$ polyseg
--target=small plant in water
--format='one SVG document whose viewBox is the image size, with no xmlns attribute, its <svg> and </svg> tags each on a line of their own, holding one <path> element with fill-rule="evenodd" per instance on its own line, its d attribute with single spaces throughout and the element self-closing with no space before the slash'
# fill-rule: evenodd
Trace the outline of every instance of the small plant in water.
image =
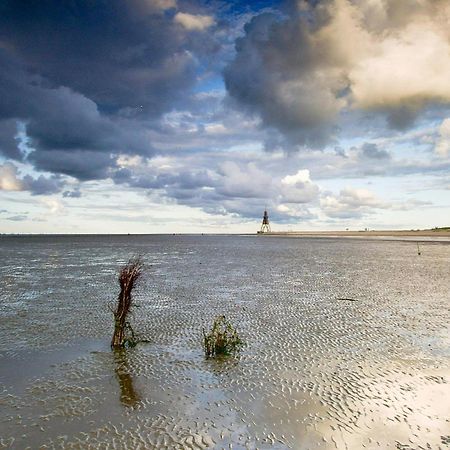
<svg viewBox="0 0 450 450">
<path fill-rule="evenodd" d="M 119 276 L 120 291 L 116 307 L 113 311 L 114 317 L 114 331 L 111 343 L 111 348 L 123 348 L 135 346 L 137 342 L 132 328 L 127 319 L 128 314 L 132 306 L 132 291 L 142 274 L 143 267 L 143 263 L 140 257 L 136 257 L 129 260 L 127 264 L 120 269 Z"/>
<path fill-rule="evenodd" d="M 206 333 L 205 329 L 203 329 L 203 343 L 205 355 L 208 358 L 219 356 L 224 356 L 233 355 L 239 352 L 245 344 L 240 338 L 236 330 L 226 318 L 222 315 L 215 318 L 213 325 L 209 333 Z"/>
</svg>

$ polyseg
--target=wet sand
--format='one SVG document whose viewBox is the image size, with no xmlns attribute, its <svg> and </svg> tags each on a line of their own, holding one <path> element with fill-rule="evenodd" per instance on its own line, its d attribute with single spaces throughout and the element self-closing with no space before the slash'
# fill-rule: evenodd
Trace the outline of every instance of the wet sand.
<svg viewBox="0 0 450 450">
<path fill-rule="evenodd" d="M 450 246 L 437 242 L 424 244 L 419 257 L 415 242 L 326 239 L 260 239 L 256 237 L 123 237 L 31 238 L 3 240 L 0 248 L 2 260 L 0 316 L 0 448 L 121 448 L 196 449 L 200 448 L 267 449 L 445 449 L 450 443 L 450 319 Z M 125 255 L 142 253 L 149 268 L 136 293 L 135 329 L 147 342 L 125 352 L 112 352 L 109 348 L 113 322 L 107 304 L 117 296 L 116 272 Z M 204 359 L 201 346 L 201 327 L 208 327 L 216 314 L 225 314 L 236 326 L 247 345 L 239 358 L 217 361 Z"/>
</svg>

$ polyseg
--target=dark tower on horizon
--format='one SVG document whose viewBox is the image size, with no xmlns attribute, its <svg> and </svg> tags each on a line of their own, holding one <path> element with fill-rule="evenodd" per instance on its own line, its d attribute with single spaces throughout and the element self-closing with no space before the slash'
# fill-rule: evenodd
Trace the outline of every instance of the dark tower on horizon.
<svg viewBox="0 0 450 450">
<path fill-rule="evenodd" d="M 271 231 L 267 209 L 264 210 L 264 211 L 262 223 L 259 233 L 271 232 Z"/>
</svg>

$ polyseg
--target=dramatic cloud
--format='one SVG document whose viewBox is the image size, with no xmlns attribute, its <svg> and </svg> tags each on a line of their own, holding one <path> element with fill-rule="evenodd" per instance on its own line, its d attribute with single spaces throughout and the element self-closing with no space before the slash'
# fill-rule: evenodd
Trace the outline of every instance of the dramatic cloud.
<svg viewBox="0 0 450 450">
<path fill-rule="evenodd" d="M 140 0 L 96 2 L 94 7 L 91 2 L 79 0 L 70 3 L 52 0 L 44 2 L 28 2 L 25 6 L 22 2 L 12 1 L 3 2 L 0 20 L 0 38 L 5 48 L 24 61 L 29 69 L 45 78 L 52 87 L 66 86 L 95 102 L 105 114 L 119 110 L 129 114 L 146 114 L 156 116 L 168 109 L 181 92 L 194 81 L 194 60 L 185 47 L 184 35 L 176 28 L 170 15 L 164 14 L 164 9 L 175 6 L 174 2 Z"/>
<path fill-rule="evenodd" d="M 414 110 L 420 108 L 428 102 L 450 102 L 450 87 L 448 81 L 450 73 L 450 32 L 449 28 L 450 6 L 447 1 L 424 1 L 412 0 L 408 8 L 405 1 L 391 0 L 384 3 L 384 12 L 381 7 L 385 25 L 381 16 L 377 28 L 361 31 L 361 19 L 354 18 L 351 24 L 351 32 L 361 42 L 365 42 L 365 49 L 350 70 L 349 75 L 355 106 L 369 109 L 402 108 Z M 397 23 L 393 22 L 394 18 L 388 16 L 394 8 L 401 8 L 402 17 L 397 17 Z M 371 9 L 363 11 L 362 20 L 370 20 Z M 348 15 L 358 13 L 357 9 L 346 14 Z M 381 6 L 383 2 L 374 2 Z"/>
<path fill-rule="evenodd" d="M 96 220 L 104 198 L 123 195 L 122 205 L 134 196 L 133 208 L 110 206 L 111 220 L 127 222 L 149 220 L 137 211 L 141 202 L 173 209 L 172 223 L 179 212 L 211 218 L 211 226 L 222 226 L 221 216 L 231 223 L 258 220 L 266 205 L 274 222 L 282 224 L 320 220 L 336 223 L 342 218 L 358 218 L 414 208 L 418 203 L 401 201 L 402 196 L 414 192 L 418 185 L 429 186 L 440 206 L 445 204 L 442 191 L 447 188 L 450 168 L 450 1 L 444 0 L 290 0 L 286 2 L 211 2 L 204 0 L 19 1 L 5 0 L 0 5 L 0 191 L 10 215 L 24 221 L 47 220 L 38 209 Z M 18 198 L 31 204 L 28 215 L 9 204 Z M 384 180 L 392 184 L 392 190 L 383 188 Z M 373 192 L 354 188 L 372 186 Z M 410 180 L 420 175 L 420 183 Z"/>
<path fill-rule="evenodd" d="M 146 135 L 141 125 L 122 118 L 111 118 L 101 114 L 96 104 L 88 98 L 65 87 L 50 88 L 43 81 L 27 74 L 20 64 L 8 57 L 0 50 L 0 60 L 3 69 L 0 75 L 0 94 L 3 100 L 0 106 L 0 121 L 7 138 L 15 140 L 16 150 L 7 145 L 0 147 L 0 151 L 5 155 L 17 159 L 22 159 L 26 156 L 18 150 L 17 127 L 13 128 L 12 123 L 13 118 L 25 123 L 29 146 L 36 151 L 31 154 L 30 159 L 40 169 L 77 176 L 81 179 L 104 177 L 106 173 L 99 173 L 95 160 L 102 160 L 102 167 L 105 171 L 111 160 L 109 154 L 114 152 L 151 153 L 151 147 L 146 140 Z"/>
<path fill-rule="evenodd" d="M 150 157 L 155 153 L 148 134 L 162 114 L 184 100 L 184 95 L 196 82 L 197 56 L 211 51 L 211 42 L 203 46 L 187 37 L 185 28 L 207 27 L 213 24 L 212 18 L 202 15 L 175 15 L 185 26 L 179 27 L 173 18 L 176 1 L 142 0 L 99 2 L 93 4 L 79 0 L 71 3 L 52 1 L 24 5 L 20 2 L 10 1 L 2 2 L 0 18 L 0 98 L 0 154 L 6 157 L 23 161 L 27 158 L 38 170 L 73 176 L 81 180 L 108 178 L 116 167 L 115 161 L 120 154 L 138 154 Z M 18 138 L 18 126 L 24 126 L 28 151 L 24 153 Z"/>
<path fill-rule="evenodd" d="M 289 20 L 281 21 L 275 14 L 264 14 L 254 18 L 245 28 L 246 36 L 237 40 L 236 48 L 237 54 L 235 59 L 225 70 L 225 80 L 227 89 L 232 98 L 253 112 L 260 114 L 265 125 L 273 126 L 302 144 L 324 144 L 327 139 L 323 137 L 323 126 L 331 125 L 339 110 L 345 106 L 343 99 L 337 97 L 337 93 L 346 87 L 341 75 L 334 71 L 326 72 L 315 69 L 314 52 L 310 48 L 308 30 L 298 21 Z"/>
<path fill-rule="evenodd" d="M 265 125 L 274 127 L 299 144 L 320 147 L 333 136 L 341 113 L 360 110 L 386 113 L 390 124 L 400 129 L 410 124 L 422 109 L 434 103 L 450 104 L 450 2 L 443 0 L 374 0 L 333 0 L 309 2 L 299 0 L 286 17 L 273 14 L 263 14 L 253 18 L 245 28 L 245 35 L 236 42 L 236 57 L 225 69 L 226 87 L 231 97 L 239 104 L 261 117 Z"/>
</svg>

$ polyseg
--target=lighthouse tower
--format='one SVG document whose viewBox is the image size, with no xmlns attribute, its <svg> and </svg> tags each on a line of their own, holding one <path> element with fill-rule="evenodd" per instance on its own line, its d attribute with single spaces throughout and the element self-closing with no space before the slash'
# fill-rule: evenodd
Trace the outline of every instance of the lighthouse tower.
<svg viewBox="0 0 450 450">
<path fill-rule="evenodd" d="M 264 213 L 261 228 L 259 232 L 260 233 L 271 232 L 271 228 L 270 227 L 268 213 L 266 208 L 264 211 Z"/>
</svg>

